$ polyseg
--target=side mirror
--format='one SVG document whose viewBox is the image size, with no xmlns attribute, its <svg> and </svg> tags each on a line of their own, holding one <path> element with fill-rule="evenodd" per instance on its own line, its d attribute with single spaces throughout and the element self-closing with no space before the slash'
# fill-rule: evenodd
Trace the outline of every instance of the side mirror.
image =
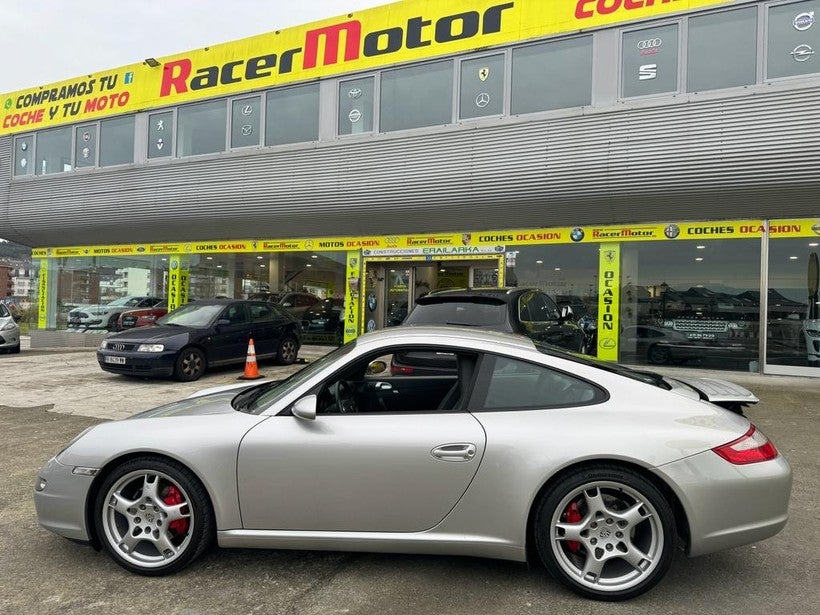
<svg viewBox="0 0 820 615">
<path fill-rule="evenodd" d="M 12 317 L 14 321 L 19 323 L 22 319 L 22 314 L 16 313 L 12 313 Z"/>
<path fill-rule="evenodd" d="M 216 324 L 216 325 L 221 327 L 224 326 L 229 326 L 231 323 L 231 321 L 227 319 L 219 319 Z"/>
<path fill-rule="evenodd" d="M 565 321 L 571 319 L 573 315 L 573 311 L 571 307 L 572 306 L 564 306 L 561 310 L 561 319 Z"/>
<path fill-rule="evenodd" d="M 292 406 L 291 413 L 296 417 L 303 420 L 312 421 L 316 419 L 317 413 L 317 395 L 309 395 L 300 399 Z"/>
<path fill-rule="evenodd" d="M 388 366 L 385 362 L 380 360 L 377 360 L 372 362 L 368 365 L 367 372 L 369 376 L 380 374 L 386 370 Z"/>
</svg>

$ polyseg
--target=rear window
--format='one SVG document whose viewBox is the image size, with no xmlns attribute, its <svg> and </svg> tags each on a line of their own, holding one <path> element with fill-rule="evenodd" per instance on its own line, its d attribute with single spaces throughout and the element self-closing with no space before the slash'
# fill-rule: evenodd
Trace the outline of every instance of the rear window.
<svg viewBox="0 0 820 615">
<path fill-rule="evenodd" d="M 458 325 L 465 326 L 499 328 L 505 323 L 505 317 L 506 303 L 490 298 L 478 298 L 468 301 L 454 299 L 450 300 L 444 299 L 433 301 L 429 297 L 420 300 L 403 324 L 408 325 Z"/>
</svg>

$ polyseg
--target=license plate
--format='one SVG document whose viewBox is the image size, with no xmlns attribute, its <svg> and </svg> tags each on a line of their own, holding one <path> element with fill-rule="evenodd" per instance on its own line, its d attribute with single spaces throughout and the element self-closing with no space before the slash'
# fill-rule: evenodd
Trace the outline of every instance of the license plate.
<svg viewBox="0 0 820 615">
<path fill-rule="evenodd" d="M 124 365 L 126 362 L 126 358 L 124 357 L 111 356 L 107 356 L 103 359 L 105 363 L 114 364 Z"/>
<path fill-rule="evenodd" d="M 70 324 L 79 324 L 81 323 L 81 319 L 77 318 L 73 318 L 69 319 L 69 321 Z"/>
</svg>

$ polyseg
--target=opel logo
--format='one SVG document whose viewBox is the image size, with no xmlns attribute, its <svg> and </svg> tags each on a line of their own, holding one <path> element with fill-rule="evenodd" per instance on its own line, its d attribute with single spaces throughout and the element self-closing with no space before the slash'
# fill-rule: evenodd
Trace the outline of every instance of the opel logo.
<svg viewBox="0 0 820 615">
<path fill-rule="evenodd" d="M 651 39 L 643 40 L 637 43 L 637 49 L 640 50 L 654 49 L 658 48 L 662 46 L 663 42 L 661 38 L 655 38 Z"/>
<path fill-rule="evenodd" d="M 804 62 L 810 59 L 810 58 L 815 52 L 812 47 L 806 44 L 801 44 L 794 49 L 791 53 L 795 61 L 800 62 Z"/>
<path fill-rule="evenodd" d="M 490 96 L 487 92 L 483 92 L 478 94 L 475 101 L 476 107 L 483 108 L 489 105 L 490 101 Z"/>
</svg>

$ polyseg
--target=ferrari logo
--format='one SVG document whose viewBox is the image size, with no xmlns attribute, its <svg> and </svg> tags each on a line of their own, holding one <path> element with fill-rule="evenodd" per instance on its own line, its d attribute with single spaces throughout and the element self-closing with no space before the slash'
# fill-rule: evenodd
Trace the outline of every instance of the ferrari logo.
<svg viewBox="0 0 820 615">
<path fill-rule="evenodd" d="M 480 80 L 483 82 L 487 80 L 489 77 L 490 73 L 490 69 L 488 67 L 484 67 L 480 69 L 479 70 L 478 75 Z"/>
</svg>

